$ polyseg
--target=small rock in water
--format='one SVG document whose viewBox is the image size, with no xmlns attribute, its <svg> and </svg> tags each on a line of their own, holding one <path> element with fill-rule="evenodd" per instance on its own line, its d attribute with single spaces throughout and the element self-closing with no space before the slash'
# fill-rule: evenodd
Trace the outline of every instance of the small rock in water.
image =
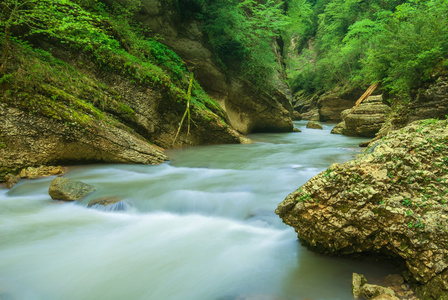
<svg viewBox="0 0 448 300">
<path fill-rule="evenodd" d="M 306 128 L 319 129 L 323 129 L 323 126 L 321 125 L 322 124 L 316 121 L 311 121 L 307 123 Z"/>
<path fill-rule="evenodd" d="M 293 132 L 303 132 L 301 130 L 295 127 L 293 128 Z"/>
<path fill-rule="evenodd" d="M 59 200 L 72 201 L 79 200 L 95 190 L 94 187 L 85 183 L 78 181 L 71 180 L 66 178 L 62 178 L 58 177 L 53 180 L 50 186 L 49 190 L 49 194 L 53 200 Z"/>
<path fill-rule="evenodd" d="M 97 209 L 105 211 L 126 211 L 128 207 L 128 204 L 123 199 L 115 197 L 102 197 L 90 201 L 88 205 L 88 207 Z"/>
</svg>

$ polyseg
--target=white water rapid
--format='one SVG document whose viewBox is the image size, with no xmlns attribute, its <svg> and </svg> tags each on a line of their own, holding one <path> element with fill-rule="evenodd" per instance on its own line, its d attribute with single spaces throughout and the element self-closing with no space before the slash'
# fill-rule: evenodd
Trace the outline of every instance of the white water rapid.
<svg viewBox="0 0 448 300">
<path fill-rule="evenodd" d="M 274 213 L 276 206 L 291 192 L 334 162 L 341 162 L 352 158 L 356 154 L 355 147 L 361 140 L 337 135 L 330 135 L 331 126 L 326 125 L 323 130 L 305 129 L 305 122 L 296 122 L 302 133 L 260 134 L 250 136 L 258 142 L 250 145 L 225 145 L 190 148 L 170 151 L 171 162 L 157 166 L 127 165 L 101 165 L 75 166 L 65 177 L 82 181 L 94 186 L 98 190 L 79 203 L 59 203 L 48 197 L 48 188 L 53 177 L 34 180 L 23 180 L 11 190 L 0 190 L 0 300 L 41 300 L 134 300 L 232 300 L 353 299 L 350 285 L 352 272 L 360 272 L 372 277 L 389 274 L 389 266 L 346 259 L 317 256 L 299 244 L 293 229 L 283 224 Z M 89 200 L 103 196 L 116 196 L 124 199 L 129 207 L 126 211 L 103 211 L 86 207 Z"/>
</svg>

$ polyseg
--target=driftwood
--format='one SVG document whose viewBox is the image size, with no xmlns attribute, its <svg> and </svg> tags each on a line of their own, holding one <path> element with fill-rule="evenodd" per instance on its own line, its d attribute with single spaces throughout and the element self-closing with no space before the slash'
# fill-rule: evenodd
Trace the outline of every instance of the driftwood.
<svg viewBox="0 0 448 300">
<path fill-rule="evenodd" d="M 353 109 L 352 108 L 352 112 L 356 110 L 358 106 L 362 103 L 362 101 L 370 96 L 376 89 L 378 87 L 380 83 L 378 82 L 373 84 L 365 91 L 365 92 L 357 101 Z"/>
</svg>

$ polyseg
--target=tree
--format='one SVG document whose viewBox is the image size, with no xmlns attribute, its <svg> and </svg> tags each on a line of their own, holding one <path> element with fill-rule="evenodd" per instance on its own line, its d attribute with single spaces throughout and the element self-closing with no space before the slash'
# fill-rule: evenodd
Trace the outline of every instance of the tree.
<svg viewBox="0 0 448 300">
<path fill-rule="evenodd" d="M 0 5 L 0 25 L 3 29 L 4 35 L 4 47 L 2 57 L 2 63 L 0 67 L 0 76 L 5 73 L 8 61 L 11 35 L 12 28 L 19 28 L 23 31 L 22 38 L 37 34 L 42 34 L 59 39 L 61 42 L 70 43 L 87 46 L 93 49 L 95 46 L 108 47 L 112 46 L 102 42 L 110 40 L 101 30 L 93 25 L 95 22 L 99 22 L 99 19 L 82 9 L 79 5 L 68 0 L 4 0 Z"/>
<path fill-rule="evenodd" d="M 284 1 L 264 0 L 190 0 L 185 3 L 179 1 L 180 8 L 189 10 L 182 12 L 187 16 L 195 15 L 203 20 L 203 27 L 209 38 L 211 44 L 214 48 L 220 61 L 229 69 L 239 69 L 242 76 L 260 86 L 271 79 L 275 69 L 279 67 L 272 47 L 275 40 L 289 23 L 284 8 Z"/>
</svg>

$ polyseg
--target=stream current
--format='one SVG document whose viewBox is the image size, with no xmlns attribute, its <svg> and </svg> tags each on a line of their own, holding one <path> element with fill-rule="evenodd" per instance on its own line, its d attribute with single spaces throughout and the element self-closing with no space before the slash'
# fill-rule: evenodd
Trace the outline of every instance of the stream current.
<svg viewBox="0 0 448 300">
<path fill-rule="evenodd" d="M 97 191 L 79 203 L 60 203 L 48 197 L 48 189 L 53 177 L 31 180 L 23 180 L 11 190 L 0 190 L 0 299 L 53 300 L 63 299 L 100 300 L 148 299 L 153 300 L 228 300 L 353 299 L 351 292 L 351 272 L 364 273 L 368 279 L 386 275 L 392 271 L 389 265 L 316 255 L 299 244 L 294 229 L 283 224 L 274 211 L 278 204 L 290 193 L 333 163 L 352 159 L 357 153 L 357 145 L 361 139 L 329 134 L 332 126 L 324 125 L 324 130 L 306 129 L 305 122 L 294 122 L 303 133 L 257 134 L 249 136 L 257 142 L 249 145 L 222 145 L 187 148 L 169 151 L 170 162 L 155 166 L 133 165 L 90 165 L 73 167 L 65 177 L 85 182 L 96 187 Z M 125 199 L 129 210 L 118 212 L 86 208 L 88 201 L 103 196 L 115 196 Z"/>
</svg>

